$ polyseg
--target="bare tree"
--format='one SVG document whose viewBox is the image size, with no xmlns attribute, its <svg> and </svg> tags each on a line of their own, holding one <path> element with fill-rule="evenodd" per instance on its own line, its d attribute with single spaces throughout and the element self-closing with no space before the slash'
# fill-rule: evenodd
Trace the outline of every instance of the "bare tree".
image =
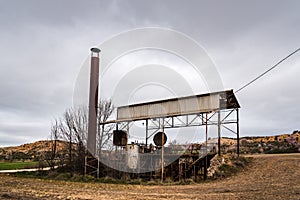
<svg viewBox="0 0 300 200">
<path fill-rule="evenodd" d="M 74 122 L 73 127 L 75 135 L 75 143 L 82 145 L 86 145 L 87 136 L 88 124 L 88 112 L 86 107 L 82 106 L 80 107 L 78 107 L 73 113 Z"/>
<path fill-rule="evenodd" d="M 114 110 L 114 107 L 111 100 L 100 100 L 98 108 L 98 129 L 97 133 L 98 133 L 97 141 L 98 155 L 102 149 L 106 146 L 111 139 L 112 137 L 112 130 L 114 127 L 114 125 L 110 124 L 108 124 L 104 126 L 102 123 L 106 122 L 112 114 Z"/>
<path fill-rule="evenodd" d="M 71 168 L 72 166 L 73 156 L 73 141 L 74 133 L 73 135 L 74 124 L 74 120 L 73 111 L 75 111 L 71 108 L 69 109 L 67 109 L 64 114 L 63 117 L 60 121 L 60 130 L 62 134 L 62 138 L 68 142 L 68 164 Z"/>
<path fill-rule="evenodd" d="M 85 151 L 85 145 L 87 144 L 86 140 L 87 140 L 88 120 L 88 115 L 87 108 L 82 106 L 73 111 L 73 116 L 74 122 L 73 126 L 74 134 L 74 141 L 76 145 L 76 154 L 75 164 L 76 170 L 81 172 L 82 174 L 84 171 L 84 160 L 86 152 Z"/>
<path fill-rule="evenodd" d="M 53 139 L 53 149 L 51 149 L 51 157 L 49 166 L 52 166 L 54 161 L 55 155 L 57 153 L 56 144 L 55 140 L 62 139 L 68 142 L 68 148 L 64 150 L 66 150 L 66 155 L 61 156 L 61 160 L 67 158 L 67 164 L 71 171 L 78 171 L 83 172 L 84 166 L 84 158 L 86 154 L 85 147 L 87 143 L 88 117 L 88 111 L 87 107 L 82 106 L 74 109 L 70 108 L 65 111 L 61 119 L 56 119 L 51 129 L 51 139 Z M 112 135 L 111 131 L 104 131 L 100 124 L 108 119 L 111 115 L 114 109 L 111 100 L 100 100 L 98 107 L 98 130 L 97 137 L 98 148 L 101 148 L 111 139 Z"/>
<path fill-rule="evenodd" d="M 59 137 L 60 132 L 59 131 L 59 121 L 56 119 L 54 123 L 51 127 L 50 143 L 50 151 L 45 153 L 47 154 L 45 156 L 48 164 L 51 169 L 54 169 L 55 165 L 56 165 L 55 160 L 57 156 L 57 144 Z"/>
<path fill-rule="evenodd" d="M 75 109 L 70 108 L 66 110 L 64 114 L 60 124 L 60 128 L 63 138 L 68 141 L 68 165 L 75 171 L 79 171 L 83 173 L 85 150 L 86 139 L 88 122 L 87 108 L 82 106 Z"/>
</svg>

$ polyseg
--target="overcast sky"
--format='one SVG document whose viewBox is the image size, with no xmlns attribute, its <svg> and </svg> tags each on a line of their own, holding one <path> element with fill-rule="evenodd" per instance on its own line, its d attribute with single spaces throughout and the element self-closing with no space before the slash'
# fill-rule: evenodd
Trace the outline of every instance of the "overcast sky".
<svg viewBox="0 0 300 200">
<path fill-rule="evenodd" d="M 151 27 L 159 27 L 172 29 L 183 33 L 192 38 L 203 47 L 214 63 L 221 77 L 225 89 L 237 89 L 267 69 L 300 46 L 300 1 L 290 1 L 261 0 L 255 1 L 174 1 L 160 0 L 142 1 L 138 0 L 106 1 L 67 1 L 53 0 L 49 1 L 31 0 L 22 1 L 10 0 L 0 0 L 0 138 L 0 146 L 17 145 L 43 139 L 48 139 L 51 121 L 63 113 L 65 109 L 72 106 L 74 85 L 83 64 L 89 55 L 89 49 L 100 44 L 113 35 L 136 28 Z M 289 133 L 300 128 L 299 80 L 300 68 L 300 52 L 261 79 L 237 94 L 240 105 L 241 135 L 271 135 Z"/>
</svg>

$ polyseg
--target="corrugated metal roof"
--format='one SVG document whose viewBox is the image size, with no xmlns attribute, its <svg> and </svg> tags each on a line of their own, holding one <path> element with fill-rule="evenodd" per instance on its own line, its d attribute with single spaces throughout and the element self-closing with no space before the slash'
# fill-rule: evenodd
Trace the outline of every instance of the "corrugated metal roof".
<svg viewBox="0 0 300 200">
<path fill-rule="evenodd" d="M 117 121 L 131 121 L 144 119 L 176 116 L 189 114 L 193 114 L 204 113 L 219 110 L 237 108 L 241 108 L 232 90 L 227 90 L 225 91 L 215 92 L 211 93 L 201 94 L 177 98 L 173 98 L 155 101 L 142 103 L 123 106 L 117 108 Z"/>
</svg>

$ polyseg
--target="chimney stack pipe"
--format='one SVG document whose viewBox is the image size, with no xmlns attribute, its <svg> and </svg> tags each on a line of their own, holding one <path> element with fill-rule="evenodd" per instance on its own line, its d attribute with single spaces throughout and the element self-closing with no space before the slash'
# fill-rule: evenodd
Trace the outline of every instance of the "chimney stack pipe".
<svg viewBox="0 0 300 200">
<path fill-rule="evenodd" d="M 89 107 L 88 128 L 87 148 L 89 152 L 90 153 L 95 156 L 96 150 L 96 139 L 97 123 L 97 119 L 98 99 L 99 77 L 99 62 L 100 58 L 99 53 L 100 53 L 100 49 L 96 48 L 91 48 L 91 60 L 90 77 L 90 81 L 89 102 Z"/>
</svg>

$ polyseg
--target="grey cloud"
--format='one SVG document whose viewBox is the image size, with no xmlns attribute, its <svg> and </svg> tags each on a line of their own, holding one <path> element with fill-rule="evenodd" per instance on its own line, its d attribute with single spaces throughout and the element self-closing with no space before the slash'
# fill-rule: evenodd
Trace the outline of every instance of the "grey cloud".
<svg viewBox="0 0 300 200">
<path fill-rule="evenodd" d="M 300 1 L 294 1 L 163 1 L 61 1 L 15 1 L 1 1 L 0 16 L 0 110 L 1 117 L 0 130 L 0 145 L 21 143 L 47 137 L 50 121 L 72 104 L 72 96 L 74 84 L 82 64 L 88 55 L 90 47 L 99 44 L 112 35 L 133 28 L 139 28 L 145 26 L 158 26 L 170 28 L 180 31 L 190 36 L 206 49 L 208 53 L 215 62 L 222 77 L 225 87 L 236 89 L 262 72 L 281 58 L 299 46 L 300 42 L 299 36 L 300 30 L 298 25 L 300 18 L 299 9 Z M 299 55 L 292 58 L 278 69 L 243 91 L 237 94 L 241 104 L 241 133 L 245 135 L 268 134 L 277 134 L 298 129 L 299 109 L 299 87 L 297 82 L 299 71 Z M 25 122 L 40 121 L 41 126 L 34 124 L 23 126 Z M 12 116 L 9 121 L 4 116 Z M 10 126 L 13 121 L 16 126 Z"/>
</svg>

